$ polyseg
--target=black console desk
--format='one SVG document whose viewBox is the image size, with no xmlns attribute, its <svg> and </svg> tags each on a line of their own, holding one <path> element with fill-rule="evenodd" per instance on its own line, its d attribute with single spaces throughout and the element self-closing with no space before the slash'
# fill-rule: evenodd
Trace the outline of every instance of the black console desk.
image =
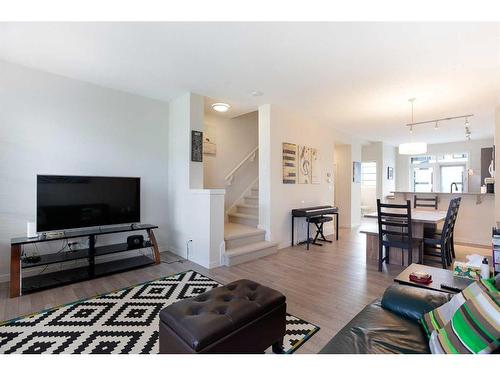
<svg viewBox="0 0 500 375">
<path fill-rule="evenodd" d="M 109 227 L 75 230 L 63 232 L 58 236 L 46 236 L 42 235 L 33 238 L 23 237 L 11 239 L 10 290 L 10 296 L 15 297 L 39 290 L 94 278 L 145 266 L 160 263 L 160 256 L 157 242 L 153 230 L 158 226 L 147 224 L 135 224 Z M 22 246 L 52 241 L 66 240 L 79 237 L 88 237 L 88 248 L 40 255 L 38 260 L 29 262 L 22 258 Z M 119 243 L 108 245 L 96 246 L 96 237 L 100 235 L 122 233 L 135 231 L 146 231 L 149 238 L 142 246 L 131 248 L 125 243 Z M 77 260 L 86 259 L 89 264 L 82 267 L 65 269 L 60 271 L 45 273 L 27 277 L 22 277 L 22 270 L 30 268 Z M 152 257 L 142 255 L 111 261 L 96 263 L 96 257 L 133 250 L 141 249 L 152 248 Z"/>
<path fill-rule="evenodd" d="M 307 239 L 306 241 L 307 245 L 307 249 L 309 249 L 310 242 L 310 233 L 309 222 L 310 218 L 315 217 L 322 216 L 331 215 L 335 216 L 336 229 L 335 227 L 336 240 L 338 240 L 338 230 L 339 226 L 338 215 L 338 208 L 333 206 L 314 206 L 316 207 L 311 207 L 295 209 L 291 210 L 292 220 L 292 246 L 295 245 L 294 241 L 294 237 L 295 217 L 305 217 L 307 224 Z"/>
</svg>

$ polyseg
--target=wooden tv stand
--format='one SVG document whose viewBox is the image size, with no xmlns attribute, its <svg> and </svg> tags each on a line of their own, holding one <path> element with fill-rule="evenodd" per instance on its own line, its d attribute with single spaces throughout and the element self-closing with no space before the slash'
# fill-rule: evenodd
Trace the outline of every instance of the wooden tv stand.
<svg viewBox="0 0 500 375">
<path fill-rule="evenodd" d="M 95 278 L 115 273 L 160 263 L 160 256 L 157 242 L 153 230 L 158 228 L 158 226 L 147 224 L 135 224 L 110 227 L 85 229 L 62 232 L 60 236 L 48 237 L 43 235 L 33 238 L 24 237 L 11 239 L 10 293 L 10 297 L 17 297 L 27 293 L 62 285 Z M 70 251 L 62 251 L 55 253 L 41 255 L 36 262 L 29 262 L 22 259 L 23 246 L 45 242 L 72 239 L 70 238 L 88 237 L 89 248 Z M 136 231 L 146 231 L 149 238 L 142 246 L 129 248 L 126 242 L 108 245 L 96 246 L 96 237 L 100 235 L 122 233 Z M 59 271 L 39 274 L 23 278 L 22 273 L 23 269 L 73 261 L 84 259 L 88 260 L 88 265 L 76 268 L 70 268 Z M 96 263 L 96 258 L 105 255 L 146 248 L 152 248 L 152 258 L 142 255 L 111 261 Z"/>
</svg>

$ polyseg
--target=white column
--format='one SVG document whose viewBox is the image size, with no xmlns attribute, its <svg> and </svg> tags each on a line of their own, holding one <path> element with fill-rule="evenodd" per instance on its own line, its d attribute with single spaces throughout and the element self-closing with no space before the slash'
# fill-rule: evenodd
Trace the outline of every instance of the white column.
<svg viewBox="0 0 500 375">
<path fill-rule="evenodd" d="M 267 104 L 259 107 L 258 112 L 258 117 L 259 161 L 259 228 L 266 230 L 266 240 L 271 240 L 271 183 L 272 185 L 271 171 L 271 105 Z"/>
<path fill-rule="evenodd" d="M 169 250 L 207 268 L 220 266 L 221 249 L 224 243 L 224 189 L 212 190 L 203 190 L 203 162 L 191 162 L 191 130 L 203 131 L 204 97 L 195 94 L 187 93 L 171 101 L 169 105 L 168 176 L 168 211 L 164 214 L 168 216 L 169 233 L 168 240 Z"/>
<path fill-rule="evenodd" d="M 500 223 L 500 151 L 499 147 L 500 141 L 500 106 L 498 106 L 495 111 L 495 138 L 494 142 L 495 146 L 495 168 L 496 170 L 495 177 L 495 221 Z"/>
</svg>

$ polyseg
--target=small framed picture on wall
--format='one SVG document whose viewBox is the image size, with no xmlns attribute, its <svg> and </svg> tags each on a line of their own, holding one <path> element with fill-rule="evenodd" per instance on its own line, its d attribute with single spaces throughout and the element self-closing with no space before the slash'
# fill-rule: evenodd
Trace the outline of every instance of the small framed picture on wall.
<svg viewBox="0 0 500 375">
<path fill-rule="evenodd" d="M 196 162 L 202 162 L 203 160 L 203 132 L 199 131 L 192 130 L 191 139 L 191 161 Z"/>
<path fill-rule="evenodd" d="M 393 167 L 388 167 L 387 170 L 387 179 L 389 180 L 393 180 Z"/>
<path fill-rule="evenodd" d="M 361 162 L 354 161 L 353 164 L 353 182 L 356 183 L 361 183 Z"/>
</svg>

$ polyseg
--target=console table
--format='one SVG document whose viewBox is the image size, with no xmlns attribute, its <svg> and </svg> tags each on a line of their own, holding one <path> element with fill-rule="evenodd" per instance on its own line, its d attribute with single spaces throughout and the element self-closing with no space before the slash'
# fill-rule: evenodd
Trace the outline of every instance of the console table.
<svg viewBox="0 0 500 375">
<path fill-rule="evenodd" d="M 28 293 L 52 287 L 95 278 L 115 273 L 160 263 L 160 256 L 157 242 L 153 230 L 158 228 L 158 226 L 148 224 L 132 225 L 76 230 L 63 232 L 60 236 L 50 237 L 43 235 L 33 238 L 23 237 L 11 239 L 10 290 L 10 298 L 15 297 Z M 39 259 L 35 262 L 29 262 L 22 259 L 23 246 L 52 241 L 66 240 L 80 237 L 88 237 L 88 248 L 40 255 Z M 127 243 L 117 243 L 109 245 L 96 246 L 96 238 L 101 235 L 121 233 L 135 231 L 146 231 L 149 239 L 140 246 L 129 248 Z M 82 267 L 72 268 L 26 277 L 21 276 L 23 269 L 73 261 L 84 259 L 88 260 L 88 265 Z M 96 263 L 96 258 L 100 256 L 152 247 L 153 258 L 142 255 L 116 260 Z"/>
</svg>

